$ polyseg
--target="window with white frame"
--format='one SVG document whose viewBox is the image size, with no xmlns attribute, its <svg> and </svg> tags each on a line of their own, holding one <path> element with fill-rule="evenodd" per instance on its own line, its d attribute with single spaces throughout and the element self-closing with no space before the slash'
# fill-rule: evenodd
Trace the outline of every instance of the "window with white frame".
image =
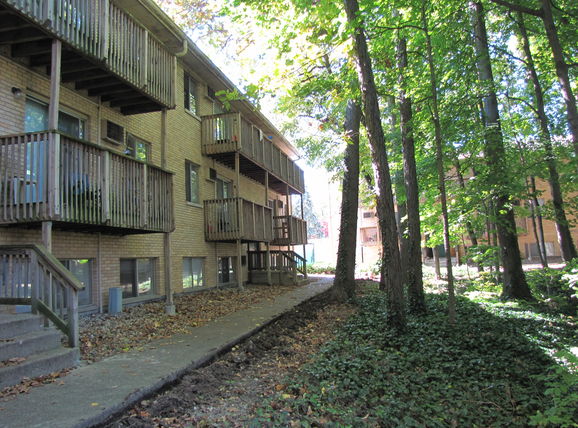
<svg viewBox="0 0 578 428">
<path fill-rule="evenodd" d="M 150 158 L 151 144 L 129 133 L 127 136 L 127 144 L 125 154 L 136 159 L 144 162 L 148 162 Z"/>
<path fill-rule="evenodd" d="M 64 259 L 59 261 L 83 284 L 84 288 L 78 292 L 78 305 L 88 305 L 92 303 L 92 273 L 93 259 Z"/>
<path fill-rule="evenodd" d="M 24 127 L 25 132 L 39 132 L 48 130 L 48 104 L 35 98 L 27 97 L 25 105 L 25 120 Z M 60 110 L 58 120 L 58 130 L 65 134 L 75 138 L 84 139 L 86 136 L 86 119 L 78 117 L 71 113 Z"/>
<path fill-rule="evenodd" d="M 198 84 L 196 80 L 192 78 L 191 74 L 184 72 L 184 108 L 188 111 L 198 116 L 198 97 L 197 95 L 198 91 Z"/>
<path fill-rule="evenodd" d="M 218 257 L 218 284 L 225 284 L 236 281 L 236 257 Z"/>
<path fill-rule="evenodd" d="M 185 178 L 186 196 L 186 200 L 191 203 L 200 204 L 199 179 L 199 166 L 189 161 L 185 161 Z"/>
<path fill-rule="evenodd" d="M 182 274 L 182 283 L 185 290 L 204 286 L 203 271 L 204 259 L 196 257 L 183 257 Z"/>
<path fill-rule="evenodd" d="M 140 296 L 154 294 L 154 263 L 155 259 L 149 258 L 133 258 L 131 259 L 120 259 L 120 285 L 123 290 L 123 297 L 127 298 Z"/>
</svg>

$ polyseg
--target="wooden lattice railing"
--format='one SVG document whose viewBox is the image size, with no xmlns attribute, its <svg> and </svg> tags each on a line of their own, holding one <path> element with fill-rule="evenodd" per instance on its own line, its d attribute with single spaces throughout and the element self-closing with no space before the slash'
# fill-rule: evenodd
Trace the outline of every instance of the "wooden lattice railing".
<svg viewBox="0 0 578 428">
<path fill-rule="evenodd" d="M 307 244 L 307 224 L 305 220 L 297 217 L 286 215 L 288 216 L 274 216 L 274 239 L 273 244 L 278 245 L 288 245 Z"/>
<path fill-rule="evenodd" d="M 205 236 L 207 241 L 226 241 L 241 240 L 261 242 L 267 242 L 271 241 L 273 237 L 272 224 L 272 209 L 246 200 L 242 198 L 227 198 L 223 199 L 208 200 L 204 201 L 205 229 Z"/>
<path fill-rule="evenodd" d="M 167 50 L 144 28 L 128 14 L 109 0 L 2 0 L 55 36 L 89 56 L 100 61 L 107 69 L 143 91 L 167 107 L 173 107 L 175 103 L 174 96 L 174 56 Z"/>
<path fill-rule="evenodd" d="M 0 304 L 23 305 L 31 305 L 33 313 L 40 313 L 68 336 L 69 347 L 78 347 L 78 291 L 84 287 L 77 278 L 69 271 L 43 246 L 31 244 L 29 245 L 6 245 L 0 246 Z"/>
<path fill-rule="evenodd" d="M 298 272 L 306 276 L 306 259 L 292 251 L 273 250 L 269 252 L 269 267 L 271 271 L 275 271 Z M 250 251 L 248 254 L 248 267 L 250 271 L 263 271 L 267 269 L 267 251 Z"/>
<path fill-rule="evenodd" d="M 299 191 L 304 193 L 304 178 L 303 171 L 284 153 L 271 141 L 263 136 L 259 129 L 253 125 L 238 113 L 224 113 L 205 116 L 202 117 L 202 145 L 203 153 L 208 155 L 222 153 L 228 153 L 238 151 L 274 175 Z"/>
<path fill-rule="evenodd" d="M 172 210 L 172 173 L 92 144 L 52 132 L 39 132 L 0 137 L 0 224 L 50 221 L 98 225 L 136 230 L 167 232 L 174 229 Z"/>
</svg>

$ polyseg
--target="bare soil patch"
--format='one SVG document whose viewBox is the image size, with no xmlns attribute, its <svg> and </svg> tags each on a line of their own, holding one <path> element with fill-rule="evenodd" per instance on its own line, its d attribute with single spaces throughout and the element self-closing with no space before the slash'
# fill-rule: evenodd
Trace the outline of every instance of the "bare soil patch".
<svg viewBox="0 0 578 428">
<path fill-rule="evenodd" d="M 355 311 L 353 306 L 341 304 L 326 304 L 326 296 L 322 295 L 299 306 L 209 365 L 189 372 L 175 386 L 156 396 L 145 400 L 113 422 L 107 423 L 106 428 L 136 427 L 165 427 L 220 426 L 235 427 L 246 426 L 254 416 L 255 410 L 267 396 L 284 391 L 286 387 L 284 381 L 311 358 L 322 345 L 332 337 L 332 332 Z"/>
</svg>

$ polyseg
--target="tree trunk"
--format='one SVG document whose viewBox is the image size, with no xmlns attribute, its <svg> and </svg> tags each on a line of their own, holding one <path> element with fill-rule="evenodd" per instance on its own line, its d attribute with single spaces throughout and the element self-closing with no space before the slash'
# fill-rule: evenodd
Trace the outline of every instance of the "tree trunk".
<svg viewBox="0 0 578 428">
<path fill-rule="evenodd" d="M 505 6 L 511 10 L 535 16 L 542 19 L 553 57 L 556 74 L 561 87 L 561 91 L 566 105 L 567 119 L 568 125 L 572 138 L 573 146 L 576 158 L 578 159 L 578 110 L 576 101 L 572 89 L 571 81 L 569 75 L 569 66 L 564 57 L 564 53 L 558 35 L 558 33 L 552 12 L 551 0 L 538 0 L 541 6 L 538 10 L 527 7 L 505 0 L 490 0 L 493 2 Z"/>
<path fill-rule="evenodd" d="M 345 150 L 344 163 L 345 169 L 343 181 L 339 241 L 335 276 L 332 297 L 337 301 L 342 302 L 355 297 L 355 265 L 359 186 L 359 132 L 361 116 L 361 109 L 355 101 L 349 99 L 346 110 L 344 129 L 348 144 Z"/>
<path fill-rule="evenodd" d="M 488 163 L 491 177 L 494 181 L 494 186 L 497 229 L 504 272 L 504 279 L 502 297 L 507 298 L 533 299 L 526 281 L 522 266 L 516 231 L 514 213 L 509 203 L 509 195 L 507 191 L 509 181 L 505 159 L 505 152 L 500 124 L 498 107 L 489 53 L 487 35 L 482 4 L 478 2 L 470 2 L 474 27 L 478 71 L 480 80 L 487 89 L 487 93 L 484 97 L 485 137 L 486 142 L 485 157 Z"/>
<path fill-rule="evenodd" d="M 423 278 L 421 258 L 421 235 L 419 205 L 419 193 L 415 153 L 415 145 L 412 126 L 412 100 L 407 96 L 404 86 L 404 72 L 408 66 L 407 51 L 407 42 L 405 38 L 399 38 L 397 50 L 399 75 L 398 79 L 400 87 L 399 99 L 401 135 L 403 150 L 403 165 L 405 186 L 407 217 L 407 248 L 405 268 L 405 277 L 408 294 L 408 305 L 411 312 L 417 314 L 426 312 L 425 300 L 423 286 Z"/>
<path fill-rule="evenodd" d="M 463 175 L 461 171 L 461 167 L 459 161 L 456 156 L 454 160 L 454 164 L 459 185 L 462 190 L 466 190 L 465 181 Z M 479 245 L 477 237 L 471 222 L 472 221 L 466 220 L 466 228 L 471 244 L 476 247 Z M 481 263 L 477 263 L 476 265 L 478 272 L 484 271 L 483 265 Z M 464 248 L 467 255 L 467 249 L 464 244 Z"/>
<path fill-rule="evenodd" d="M 434 262 L 434 269 L 436 281 L 441 279 L 441 270 L 440 265 L 439 250 L 437 245 L 435 245 L 432 249 L 433 256 Z"/>
<path fill-rule="evenodd" d="M 549 267 L 547 265 L 546 251 L 545 253 L 543 238 L 543 229 L 540 224 L 540 233 L 538 227 L 538 223 L 536 219 L 536 213 L 538 205 L 537 202 L 537 198 L 533 195 L 529 201 L 530 203 L 531 219 L 533 228 L 533 232 L 536 243 L 538 250 L 540 261 L 543 268 Z M 541 222 L 541 215 L 540 220 Z"/>
<path fill-rule="evenodd" d="M 533 86 L 536 104 L 536 110 L 541 133 L 541 142 L 546 154 L 546 161 L 548 168 L 549 177 L 548 179 L 551 192 L 558 240 L 561 250 L 562 257 L 566 262 L 578 256 L 572 237 L 566 215 L 555 157 L 551 141 L 551 135 L 549 129 L 549 122 L 545 110 L 544 96 L 531 51 L 529 39 L 524 21 L 524 15 L 518 11 L 518 25 L 526 61 L 525 64 L 528 74 L 529 79 Z"/>
<path fill-rule="evenodd" d="M 439 195 L 442 208 L 442 214 L 444 234 L 444 246 L 446 254 L 446 261 L 448 292 L 448 316 L 450 324 L 455 323 L 455 297 L 453 271 L 451 257 L 450 229 L 445 182 L 444 157 L 443 148 L 444 144 L 442 134 L 438 105 L 437 82 L 437 77 L 434 63 L 433 52 L 428 26 L 426 12 L 426 3 L 422 3 L 421 13 L 422 25 L 426 38 L 427 58 L 430 76 L 430 82 L 432 115 L 432 119 L 434 124 L 436 155 L 436 162 L 438 177 L 438 183 Z"/>
<path fill-rule="evenodd" d="M 365 121 L 371 150 L 372 160 L 377 188 L 377 201 L 378 217 L 382 242 L 382 279 L 387 290 L 388 322 L 390 326 L 400 331 L 405 329 L 405 306 L 396 223 L 390 173 L 380 112 L 373 72 L 362 22 L 359 15 L 359 6 L 357 0 L 344 0 L 348 23 L 354 27 L 353 41 L 357 60 L 357 69 L 360 82 L 364 107 Z"/>
<path fill-rule="evenodd" d="M 541 0 L 542 9 L 542 18 L 553 56 L 556 73 L 561 87 L 561 91 L 566 105 L 567 119 L 576 158 L 578 159 L 578 111 L 575 97 L 572 90 L 572 86 L 569 74 L 569 67 L 565 60 L 562 47 L 559 40 L 557 30 L 552 13 L 551 0 Z"/>
</svg>

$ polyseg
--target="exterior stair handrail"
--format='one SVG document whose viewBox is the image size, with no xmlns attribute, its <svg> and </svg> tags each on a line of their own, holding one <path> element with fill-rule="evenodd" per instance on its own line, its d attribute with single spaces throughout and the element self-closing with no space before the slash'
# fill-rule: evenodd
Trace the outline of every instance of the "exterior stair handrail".
<svg viewBox="0 0 578 428">
<path fill-rule="evenodd" d="M 33 313 L 40 312 L 46 319 L 52 321 L 54 325 L 67 335 L 69 347 L 78 347 L 78 292 L 84 288 L 83 284 L 43 245 L 35 244 L 24 244 L 22 245 L 0 245 L 0 303 L 9 304 L 31 304 Z"/>
</svg>

